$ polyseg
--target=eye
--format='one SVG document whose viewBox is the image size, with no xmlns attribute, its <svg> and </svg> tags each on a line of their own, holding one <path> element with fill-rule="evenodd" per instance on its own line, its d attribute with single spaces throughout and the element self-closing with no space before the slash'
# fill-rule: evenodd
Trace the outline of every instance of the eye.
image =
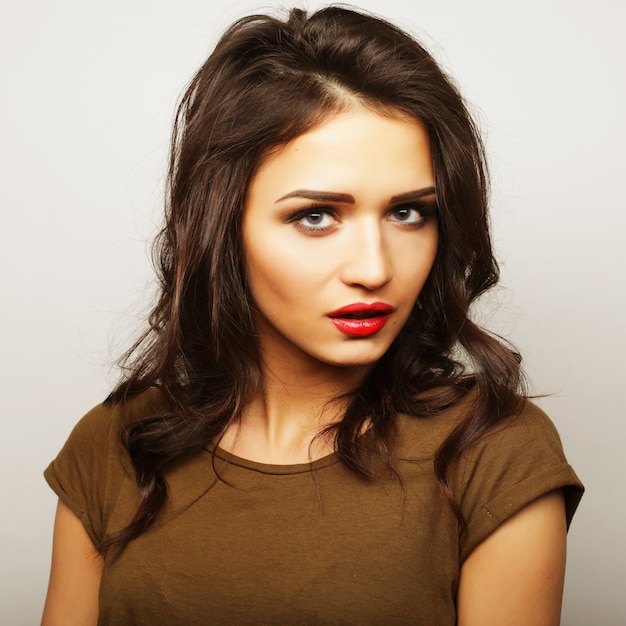
<svg viewBox="0 0 626 626">
<path fill-rule="evenodd" d="M 308 207 L 308 208 L 300 210 L 288 216 L 287 223 L 293 223 L 296 228 L 302 232 L 316 235 L 324 232 L 330 229 L 336 225 L 338 221 L 332 209 L 328 207 Z"/>
<path fill-rule="evenodd" d="M 390 221 L 409 226 L 422 226 L 435 211 L 434 206 L 424 205 L 404 205 L 398 206 L 392 209 L 389 214 Z"/>
</svg>

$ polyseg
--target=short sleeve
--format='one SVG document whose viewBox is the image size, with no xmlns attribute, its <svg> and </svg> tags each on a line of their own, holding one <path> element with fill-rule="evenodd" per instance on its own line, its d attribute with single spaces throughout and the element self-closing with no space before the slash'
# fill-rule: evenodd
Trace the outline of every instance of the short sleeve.
<svg viewBox="0 0 626 626">
<path fill-rule="evenodd" d="M 73 429 L 68 439 L 58 455 L 47 468 L 44 473 L 47 482 L 60 499 L 82 522 L 90 538 L 95 545 L 101 542 L 104 536 L 104 505 L 109 461 L 113 452 L 119 445 L 119 422 L 116 418 L 116 411 L 103 405 L 99 405 L 86 414 Z"/>
<path fill-rule="evenodd" d="M 560 489 L 564 491 L 568 528 L 583 493 L 583 486 L 565 457 L 557 430 L 546 414 L 531 402 L 527 402 L 523 411 L 485 437 L 467 452 L 455 477 L 455 488 L 468 527 L 461 539 L 461 563 L 478 544 L 507 519 L 533 501 L 553 490 Z"/>
</svg>

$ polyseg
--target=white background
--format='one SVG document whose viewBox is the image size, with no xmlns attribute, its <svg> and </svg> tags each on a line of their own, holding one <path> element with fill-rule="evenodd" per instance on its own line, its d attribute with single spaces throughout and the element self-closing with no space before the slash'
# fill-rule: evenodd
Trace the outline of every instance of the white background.
<svg viewBox="0 0 626 626">
<path fill-rule="evenodd" d="M 206 0 L 109 0 L 105 2 L 25 0 L 19 3 L 3 0 L 0 10 L 0 238 L 1 288 L 0 329 L 2 428 L 0 459 L 1 494 L 0 623 L 14 625 L 38 623 L 47 581 L 55 498 L 40 475 L 82 413 L 103 399 L 115 380 L 113 361 L 137 329 L 151 295 L 148 244 L 159 221 L 168 136 L 176 99 L 223 29 L 238 16 L 278 6 L 241 1 L 223 9 Z M 494 236 L 503 270 L 503 286 L 488 305 L 500 304 L 490 323 L 519 345 L 536 392 L 552 394 L 541 402 L 559 427 L 569 459 L 588 488 L 571 530 L 563 625 L 608 626 L 626 623 L 625 448 L 624 402 L 621 398 L 625 342 L 624 316 L 626 132 L 624 5 L 616 0 L 504 0 L 367 0 L 360 4 L 417 33 L 459 82 L 485 132 L 492 166 Z"/>
</svg>

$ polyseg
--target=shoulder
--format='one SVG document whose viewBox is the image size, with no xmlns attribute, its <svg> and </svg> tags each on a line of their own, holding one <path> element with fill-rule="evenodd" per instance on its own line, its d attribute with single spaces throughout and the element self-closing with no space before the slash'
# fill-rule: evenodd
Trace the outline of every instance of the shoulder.
<svg viewBox="0 0 626 626">
<path fill-rule="evenodd" d="M 505 456 L 510 453 L 524 449 L 528 453 L 546 454 L 549 450 L 554 458 L 565 459 L 560 438 L 557 429 L 548 415 L 532 401 L 524 399 L 518 412 L 507 417 L 489 430 L 465 451 L 462 456 L 465 462 L 478 462 L 483 456 Z M 405 414 L 398 415 L 398 444 L 404 452 L 408 452 L 418 446 L 434 453 L 452 432 L 463 423 L 472 407 L 475 396 L 471 393 L 454 406 L 428 417 L 416 417 Z"/>
<path fill-rule="evenodd" d="M 59 456 L 66 454 L 74 454 L 85 457 L 90 457 L 95 452 L 99 451 L 91 461 L 96 460 L 106 450 L 119 444 L 122 430 L 130 424 L 163 412 L 167 405 L 163 394 L 157 389 L 150 389 L 122 402 L 113 403 L 106 401 L 94 407 L 83 416 L 73 428 Z"/>
<path fill-rule="evenodd" d="M 511 467 L 511 472 L 526 465 L 530 466 L 535 465 L 541 466 L 546 463 L 565 463 L 566 459 L 559 434 L 554 424 L 548 415 L 532 401 L 524 400 L 518 412 L 507 417 L 487 431 L 483 436 L 466 450 L 462 456 L 462 464 L 467 468 L 471 466 L 478 467 L 485 463 L 496 463 L 504 459 Z"/>
<path fill-rule="evenodd" d="M 105 402 L 96 406 L 83 416 L 73 429 L 61 450 L 44 472 L 45 479 L 60 499 L 83 523 L 92 541 L 96 546 L 103 537 L 106 505 L 109 500 L 114 501 L 121 489 L 129 480 L 132 470 L 121 436 L 124 426 L 163 411 L 166 405 L 160 392 L 156 390 L 149 390 L 123 403 L 113 404 Z"/>
<path fill-rule="evenodd" d="M 457 465 L 457 479 L 463 481 L 479 479 L 488 483 L 506 479 L 514 483 L 520 483 L 528 479 L 537 480 L 541 474 L 557 474 L 559 470 L 569 474 L 570 470 L 557 429 L 546 413 L 531 401 L 526 400 L 518 413 L 507 418 L 490 430 L 464 452 Z M 498 468 L 498 474 L 491 473 L 494 468 Z"/>
<path fill-rule="evenodd" d="M 434 411 L 428 416 L 418 416 L 402 413 L 397 416 L 396 429 L 396 453 L 402 457 L 413 458 L 434 457 L 438 449 L 447 438 L 466 418 L 475 400 L 475 392 L 469 392 L 460 400 L 453 405 L 443 410 Z M 429 393 L 438 393 L 441 389 L 445 394 L 446 388 L 439 388 Z"/>
<path fill-rule="evenodd" d="M 88 439 L 97 438 L 101 441 L 103 437 L 108 438 L 113 434 L 117 435 L 123 427 L 162 412 L 166 407 L 166 402 L 163 393 L 154 387 L 122 402 L 111 402 L 107 400 L 95 406 L 82 417 L 73 429 L 69 439 L 79 437 Z"/>
<path fill-rule="evenodd" d="M 535 500 L 553 491 L 563 490 L 565 500 L 568 526 L 583 494 L 583 486 L 566 458 L 557 429 L 546 413 L 531 401 L 526 400 L 519 413 L 508 418 L 495 427 L 465 451 L 454 465 L 451 474 L 453 488 L 467 522 L 467 531 L 464 537 L 463 552 L 465 556 L 497 527 Z"/>
<path fill-rule="evenodd" d="M 560 438 L 557 430 L 551 418 L 536 404 L 529 400 L 525 400 L 519 412 L 509 417 L 487 434 L 483 443 L 484 446 L 491 436 L 497 438 L 501 443 L 517 449 L 521 445 L 530 445 L 534 448 L 550 448 L 558 456 L 564 457 Z"/>
<path fill-rule="evenodd" d="M 519 412 L 504 419 L 476 441 L 464 449 L 458 457 L 450 460 L 447 473 L 448 485 L 459 505 L 467 525 L 460 548 L 463 560 L 474 547 L 507 519 L 538 498 L 554 490 L 562 489 L 565 497 L 568 525 L 572 518 L 583 492 L 582 484 L 567 461 L 557 429 L 546 413 L 531 401 L 525 400 Z M 473 398 L 469 395 L 457 405 L 429 418 L 422 418 L 400 415 L 398 421 L 398 448 L 401 457 L 432 461 L 443 442 L 467 417 Z"/>
</svg>

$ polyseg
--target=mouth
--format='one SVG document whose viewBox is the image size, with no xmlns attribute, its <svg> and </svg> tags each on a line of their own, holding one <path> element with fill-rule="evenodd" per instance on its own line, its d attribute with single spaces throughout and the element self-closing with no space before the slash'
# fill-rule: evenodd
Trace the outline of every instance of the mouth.
<svg viewBox="0 0 626 626">
<path fill-rule="evenodd" d="M 330 320 L 336 328 L 345 334 L 352 337 L 365 337 L 373 335 L 380 331 L 386 324 L 390 316 L 395 311 L 394 307 L 388 304 L 379 302 L 369 304 L 363 303 L 354 303 L 338 309 L 328 314 Z"/>
</svg>

